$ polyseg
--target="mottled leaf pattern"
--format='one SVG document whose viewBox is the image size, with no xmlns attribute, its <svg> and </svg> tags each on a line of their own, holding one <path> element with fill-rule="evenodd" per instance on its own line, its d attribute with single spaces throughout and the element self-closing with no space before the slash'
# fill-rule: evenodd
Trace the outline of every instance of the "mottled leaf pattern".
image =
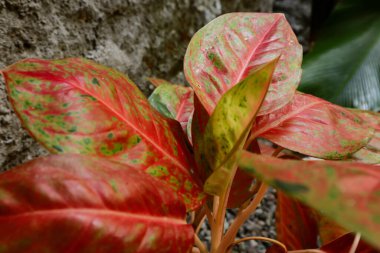
<svg viewBox="0 0 380 253">
<path fill-rule="evenodd" d="M 285 148 L 311 156 L 327 159 L 342 159 L 350 156 L 350 155 L 366 145 L 373 135 L 373 129 L 360 117 L 350 111 L 313 96 L 300 93 L 296 93 L 293 100 L 289 104 L 274 112 L 257 118 L 255 124 L 252 129 L 252 134 L 251 138 L 260 137 L 267 139 Z"/>
<path fill-rule="evenodd" d="M 160 85 L 158 86 L 150 96 L 149 99 L 150 104 L 163 115 L 169 118 L 175 119 L 180 123 L 183 130 L 188 136 L 191 141 L 191 124 L 187 124 L 191 121 L 194 109 L 194 93 L 192 88 L 172 84 L 168 82 L 161 81 Z"/>
<path fill-rule="evenodd" d="M 105 159 L 75 154 L 65 154 L 40 158 L 15 168 L 0 175 L 0 252 L 8 253 L 77 252 L 96 253 L 125 252 L 146 253 L 189 252 L 193 243 L 193 228 L 185 222 L 186 209 L 181 199 L 177 197 L 171 189 L 155 178 L 147 176 L 144 172 L 123 164 L 109 161 Z"/>
<path fill-rule="evenodd" d="M 203 183 L 212 172 L 212 170 L 206 158 L 205 151 L 205 147 L 204 136 L 206 128 L 208 122 L 210 117 L 209 115 L 199 100 L 197 96 L 194 96 L 194 111 L 191 130 L 192 132 L 192 143 L 194 151 L 194 157 L 199 169 Z"/>
<path fill-rule="evenodd" d="M 350 109 L 352 112 L 357 114 L 373 128 L 376 130 L 372 138 L 367 145 L 355 153 L 353 154 L 353 158 L 362 162 L 373 164 L 380 164 L 380 114 L 375 112 L 358 110 L 354 109 Z"/>
<path fill-rule="evenodd" d="M 194 107 L 195 105 L 194 115 L 192 123 L 192 131 L 193 143 L 195 159 L 197 162 L 198 167 L 201 173 L 200 174 L 203 181 L 205 181 L 212 171 L 209 165 L 205 156 L 203 139 L 206 126 L 209 119 L 209 115 L 202 105 L 197 97 L 195 95 L 194 100 Z M 250 191 L 253 179 L 243 171 L 237 170 L 234 178 L 232 184 L 228 201 L 227 208 L 234 208 L 238 207 L 252 195 Z"/>
<path fill-rule="evenodd" d="M 298 85 L 301 73 L 302 48 L 283 14 L 249 13 L 230 13 L 218 17 L 197 32 L 190 42 L 185 56 L 184 71 L 187 79 L 207 111 L 211 114 L 222 95 L 232 87 L 241 81 L 260 66 L 280 56 L 279 64 L 276 68 L 268 94 L 258 115 L 269 113 L 283 106 L 291 100 Z"/>
<path fill-rule="evenodd" d="M 242 149 L 252 124 L 259 109 L 262 104 L 268 89 L 275 68 L 278 62 L 278 57 L 258 69 L 223 95 L 208 122 L 206 127 L 204 136 L 205 154 L 211 168 L 214 172 L 207 180 L 204 186 L 204 190 L 208 193 L 216 195 L 220 194 L 231 181 L 234 174 L 233 169 L 236 160 L 235 155 L 238 150 Z"/>
<path fill-rule="evenodd" d="M 7 85 L 11 103 L 20 117 L 24 127 L 52 153 L 79 153 L 99 156 L 118 161 L 143 170 L 167 183 L 183 197 L 189 210 L 195 208 L 200 204 L 200 190 L 191 173 L 196 169 L 185 145 L 182 132 L 178 123 L 162 116 L 155 110 L 151 108 L 147 100 L 130 79 L 119 72 L 84 59 L 76 58 L 50 61 L 35 59 L 30 59 L 19 62 L 2 71 Z"/>
<path fill-rule="evenodd" d="M 276 221 L 277 240 L 285 244 L 288 250 L 299 250 L 304 249 L 317 248 L 318 228 L 314 218 L 312 215 L 312 210 L 298 201 L 287 196 L 280 191 L 277 191 L 277 198 Z"/>
<path fill-rule="evenodd" d="M 306 204 L 321 212 L 328 217 L 349 230 L 361 233 L 364 238 L 374 245 L 380 248 L 380 205 L 380 172 L 379 167 L 362 163 L 335 161 L 301 161 L 280 159 L 267 156 L 259 155 L 243 151 L 239 161 L 239 166 L 245 171 L 260 178 L 271 185 L 281 190 L 285 193 L 300 200 Z"/>
</svg>

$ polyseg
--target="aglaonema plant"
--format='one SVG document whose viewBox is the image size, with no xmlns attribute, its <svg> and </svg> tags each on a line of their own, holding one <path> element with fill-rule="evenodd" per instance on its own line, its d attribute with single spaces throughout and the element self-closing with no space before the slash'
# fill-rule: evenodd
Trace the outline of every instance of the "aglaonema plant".
<svg viewBox="0 0 380 253">
<path fill-rule="evenodd" d="M 148 101 L 128 77 L 112 69 L 81 58 L 57 60 L 25 59 L 2 70 L 11 104 L 28 132 L 54 155 L 36 159 L 0 174 L 0 252 L 185 252 L 218 253 L 231 252 L 236 244 L 246 240 L 263 240 L 272 244 L 267 252 L 324 252 L 331 253 L 376 252 L 380 247 L 380 171 L 376 164 L 380 162 L 380 117 L 377 113 L 344 108 L 315 97 L 295 91 L 301 76 L 302 49 L 283 14 L 231 13 L 215 19 L 195 34 L 187 50 L 184 63 L 184 72 L 191 87 L 175 85 L 161 79 L 150 79 L 157 87 Z M 270 185 L 277 189 L 277 239 L 256 236 L 236 239 L 237 231 L 257 208 Z M 209 249 L 197 234 L 206 218 L 211 226 L 211 240 Z M 226 208 L 238 208 L 237 216 L 228 228 L 224 228 Z"/>
</svg>

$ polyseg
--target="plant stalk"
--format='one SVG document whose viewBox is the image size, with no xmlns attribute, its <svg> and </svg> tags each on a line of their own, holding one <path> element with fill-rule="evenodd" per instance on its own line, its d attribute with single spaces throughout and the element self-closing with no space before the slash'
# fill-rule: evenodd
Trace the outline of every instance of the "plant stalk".
<svg viewBox="0 0 380 253">
<path fill-rule="evenodd" d="M 205 245 L 200 239 L 196 233 L 194 236 L 194 243 L 197 247 L 199 249 L 200 253 L 208 253 L 208 251 Z"/>
<path fill-rule="evenodd" d="M 260 186 L 258 191 L 256 195 L 249 205 L 245 208 L 239 211 L 237 216 L 224 236 L 220 244 L 216 253 L 225 253 L 227 249 L 233 242 L 239 229 L 244 222 L 248 219 L 250 215 L 257 207 L 260 203 L 264 196 L 268 188 L 268 186 L 260 181 Z"/>
</svg>

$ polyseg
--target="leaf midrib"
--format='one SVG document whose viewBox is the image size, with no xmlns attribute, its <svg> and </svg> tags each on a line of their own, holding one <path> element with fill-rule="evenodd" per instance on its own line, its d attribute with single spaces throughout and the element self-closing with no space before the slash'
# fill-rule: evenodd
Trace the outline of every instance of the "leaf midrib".
<svg viewBox="0 0 380 253">
<path fill-rule="evenodd" d="M 242 77 L 246 70 L 251 60 L 255 54 L 258 48 L 266 38 L 269 33 L 278 23 L 282 16 L 280 15 L 279 15 L 262 37 L 255 47 L 253 47 L 251 52 L 247 58 L 246 61 L 243 66 L 240 73 L 239 74 L 232 84 L 233 85 L 234 85 L 241 81 Z"/>
<path fill-rule="evenodd" d="M 164 155 L 170 158 L 171 161 L 182 169 L 186 171 L 186 167 L 179 162 L 178 160 L 163 149 L 152 140 L 138 128 L 136 127 L 129 121 L 111 107 L 106 104 L 102 99 L 82 87 L 75 85 L 75 82 L 73 82 L 69 79 L 60 78 L 54 75 L 50 74 L 54 79 L 56 81 L 60 81 L 67 84 L 72 86 L 85 93 L 90 95 L 95 98 L 105 107 L 115 114 L 118 118 L 124 122 L 129 126 L 147 141 L 160 152 Z M 44 80 L 46 79 L 43 74 L 39 73 L 35 73 L 28 71 L 17 71 L 18 70 L 14 71 L 16 72 L 23 75 L 28 75 L 40 78 Z M 81 82 L 75 77 L 77 76 L 70 76 L 73 78 L 79 82 Z M 114 86 L 116 90 L 117 91 L 119 91 L 118 90 L 117 86 Z M 117 92 L 117 96 L 119 96 L 119 93 Z M 46 72 L 45 75 L 46 77 Z"/>
<path fill-rule="evenodd" d="M 318 102 L 314 102 L 302 107 L 297 110 L 293 111 L 285 116 L 278 119 L 269 124 L 265 127 L 264 127 L 253 133 L 251 138 L 254 139 L 261 135 L 262 134 L 278 126 L 285 121 L 286 121 L 292 118 L 306 110 L 319 104 L 328 103 L 325 101 L 316 101 Z"/>
<path fill-rule="evenodd" d="M 115 216 L 126 219 L 134 219 L 139 220 L 152 221 L 156 223 L 161 223 L 179 225 L 185 225 L 186 223 L 184 219 L 177 218 L 173 217 L 161 216 L 151 216 L 142 214 L 138 214 L 122 211 L 109 210 L 103 209 L 81 208 L 67 208 L 63 209 L 59 209 L 41 210 L 16 214 L 8 215 L 0 215 L 0 219 L 8 219 L 12 217 L 16 218 L 19 217 L 25 217 L 30 216 L 32 217 L 37 216 L 41 216 L 45 217 L 51 215 L 64 215 L 73 214 L 74 216 L 82 214 L 93 216 L 111 216 L 115 217 Z"/>
</svg>

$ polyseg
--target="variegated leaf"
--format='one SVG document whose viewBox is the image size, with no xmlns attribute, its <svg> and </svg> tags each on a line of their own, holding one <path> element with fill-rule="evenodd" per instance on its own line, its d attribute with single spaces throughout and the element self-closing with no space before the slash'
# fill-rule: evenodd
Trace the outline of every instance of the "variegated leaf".
<svg viewBox="0 0 380 253">
<path fill-rule="evenodd" d="M 194 108 L 194 93 L 192 88 L 173 84 L 166 82 L 160 80 L 160 84 L 149 97 L 149 101 L 151 105 L 163 115 L 169 118 L 175 119 L 180 123 L 183 130 L 188 136 L 191 141 L 191 125 L 188 124 L 192 119 Z"/>
<path fill-rule="evenodd" d="M 31 134 L 49 150 L 54 153 L 79 153 L 104 157 L 127 164 L 133 167 L 141 169 L 167 183 L 183 197 L 188 209 L 193 209 L 200 205 L 202 196 L 194 171 L 195 167 L 191 156 L 187 149 L 182 132 L 178 123 L 162 116 L 155 110 L 150 107 L 148 101 L 128 77 L 117 71 L 88 60 L 77 58 L 49 61 L 37 59 L 27 59 L 6 68 L 3 72 L 6 82 L 11 103 L 21 119 L 23 126 L 29 130 Z"/>
<path fill-rule="evenodd" d="M 380 201 L 380 170 L 377 166 L 354 162 L 330 161 L 301 161 L 280 159 L 267 156 L 259 155 L 243 151 L 239 161 L 239 166 L 246 172 L 258 177 L 269 184 L 281 190 L 285 193 L 301 201 L 319 211 L 345 228 L 349 230 L 361 233 L 365 239 L 380 249 L 380 242 L 378 239 L 380 236 L 380 207 L 378 204 Z"/>
<path fill-rule="evenodd" d="M 234 173 L 234 166 L 236 166 L 236 158 L 234 157 L 238 150 L 242 149 L 255 117 L 263 102 L 269 86 L 274 71 L 278 62 L 278 57 L 258 69 L 223 95 L 208 122 L 205 131 L 204 139 L 205 155 L 213 172 L 204 185 L 204 190 L 208 193 L 218 195 L 230 184 Z"/>
<path fill-rule="evenodd" d="M 353 154 L 353 158 L 362 162 L 373 164 L 380 164 L 380 114 L 375 112 L 358 110 L 354 109 L 349 109 L 354 113 L 358 115 L 372 127 L 376 130 L 372 138 L 367 145 L 355 153 Z"/>
<path fill-rule="evenodd" d="M 110 161 L 106 159 L 75 154 L 64 154 L 40 158 L 15 168 L 0 175 L 0 252 L 9 253 L 35 253 L 50 252 L 59 253 L 76 252 L 97 253 L 124 252 L 147 253 L 188 253 L 193 246 L 193 228 L 185 222 L 186 209 L 182 201 L 171 189 L 155 178 L 148 176 L 143 172 L 126 165 Z"/>
<path fill-rule="evenodd" d="M 257 118 L 252 130 L 251 138 L 261 137 L 269 140 L 285 148 L 307 155 L 327 159 L 340 159 L 348 157 L 366 145 L 372 137 L 374 130 L 360 117 L 346 109 L 313 96 L 297 92 L 293 99 L 289 104 L 274 112 Z"/>
<path fill-rule="evenodd" d="M 279 64 L 276 68 L 268 94 L 258 115 L 269 113 L 283 106 L 291 100 L 298 85 L 301 74 L 302 48 L 283 14 L 263 13 L 230 13 L 218 17 L 197 32 L 192 39 L 189 45 L 185 56 L 184 71 L 187 79 L 202 103 L 210 115 L 213 111 L 222 95 L 262 65 L 267 63 L 280 56 Z"/>
</svg>

